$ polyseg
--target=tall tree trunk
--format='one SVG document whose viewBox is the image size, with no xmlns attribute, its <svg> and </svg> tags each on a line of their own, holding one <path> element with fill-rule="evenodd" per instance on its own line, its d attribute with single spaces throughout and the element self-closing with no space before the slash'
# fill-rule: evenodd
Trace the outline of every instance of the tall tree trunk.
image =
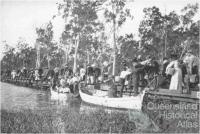
<svg viewBox="0 0 200 134">
<path fill-rule="evenodd" d="M 69 60 L 69 56 L 71 51 L 72 51 L 72 47 L 73 45 L 71 40 L 69 47 L 68 46 L 65 50 L 65 64 L 68 64 Z"/>
<path fill-rule="evenodd" d="M 74 61 L 73 73 L 75 74 L 77 70 L 77 56 L 79 44 L 79 34 L 75 42 L 76 47 L 75 48 Z"/>
<path fill-rule="evenodd" d="M 50 70 L 50 57 L 48 53 L 47 56 L 48 67 Z"/>
<path fill-rule="evenodd" d="M 116 32 L 115 34 L 116 30 L 115 27 L 116 29 L 116 21 L 114 17 L 113 19 L 113 44 L 114 42 L 113 47 L 114 53 L 113 51 L 114 55 L 113 68 L 112 76 L 113 74 L 115 77 L 116 71 Z M 114 11 L 114 4 L 112 8 L 113 8 L 113 14 L 115 14 Z"/>
<path fill-rule="evenodd" d="M 200 40 L 199 42 L 199 78 L 200 76 Z M 200 87 L 200 79 L 199 81 L 199 89 Z M 199 35 L 199 41 L 200 39 L 200 33 Z M 200 29 L 200 28 L 199 27 L 199 29 Z"/>
<path fill-rule="evenodd" d="M 38 43 L 36 44 L 37 46 L 36 45 L 37 53 L 37 57 L 36 64 L 36 68 L 39 68 L 40 66 L 40 47 Z"/>
<path fill-rule="evenodd" d="M 165 33 L 165 37 L 164 50 L 164 55 L 166 58 L 167 54 L 167 33 Z M 165 32 L 166 32 L 166 31 L 165 30 Z"/>
<path fill-rule="evenodd" d="M 68 62 L 68 53 L 69 49 L 67 48 L 65 49 L 64 50 L 64 58 L 63 63 L 65 66 Z"/>
<path fill-rule="evenodd" d="M 90 63 L 90 59 L 88 49 L 87 51 L 87 62 L 88 66 Z"/>
</svg>

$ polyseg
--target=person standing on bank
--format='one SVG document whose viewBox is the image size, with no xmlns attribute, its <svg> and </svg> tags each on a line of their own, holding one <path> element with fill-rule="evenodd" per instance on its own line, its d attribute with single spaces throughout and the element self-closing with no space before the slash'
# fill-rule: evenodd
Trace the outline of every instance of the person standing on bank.
<svg viewBox="0 0 200 134">
<path fill-rule="evenodd" d="M 120 93 L 120 97 L 122 97 L 124 86 L 125 88 L 125 82 L 126 78 L 129 73 L 127 70 L 128 68 L 125 62 L 122 62 L 123 68 L 122 66 L 122 70 L 120 74 L 120 80 L 121 88 Z"/>
<path fill-rule="evenodd" d="M 195 56 L 193 55 L 191 50 L 189 50 L 186 54 L 186 56 L 183 61 L 183 62 L 187 64 L 189 68 L 189 72 L 187 73 L 192 74 L 198 74 L 199 59 Z"/>
<path fill-rule="evenodd" d="M 162 76 L 167 77 L 166 70 L 167 67 L 170 62 L 169 61 L 167 57 L 164 57 L 163 60 L 162 74 Z"/>
<path fill-rule="evenodd" d="M 134 95 L 136 95 L 140 92 L 138 92 L 139 78 L 139 74 L 138 70 L 139 64 L 136 58 L 134 58 L 132 62 L 133 62 L 132 65 L 133 65 L 132 72 L 132 79 L 133 87 Z"/>
<path fill-rule="evenodd" d="M 189 85 L 198 84 L 199 82 L 198 70 L 199 66 L 199 58 L 194 55 L 193 55 L 191 50 L 189 50 L 186 54 L 186 55 L 183 61 L 185 62 L 183 63 L 186 63 L 188 71 L 187 74 L 188 72 L 189 84 Z"/>
<path fill-rule="evenodd" d="M 171 78 L 169 90 L 176 90 L 182 92 L 182 71 L 179 65 L 178 58 L 179 57 L 175 54 L 174 54 L 170 56 L 172 57 L 171 58 L 172 60 L 169 64 L 166 69 L 166 73 L 169 74 L 173 75 L 172 76 Z"/>
</svg>

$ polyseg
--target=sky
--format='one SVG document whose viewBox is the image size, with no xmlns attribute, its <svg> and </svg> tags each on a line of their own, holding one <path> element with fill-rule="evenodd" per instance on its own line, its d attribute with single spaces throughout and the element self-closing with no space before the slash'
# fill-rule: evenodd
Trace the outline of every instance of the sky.
<svg viewBox="0 0 200 134">
<path fill-rule="evenodd" d="M 0 40 L 2 45 L 2 41 L 6 41 L 10 45 L 15 46 L 20 37 L 25 40 L 31 45 L 34 46 L 35 40 L 37 36 L 34 28 L 45 25 L 48 21 L 52 19 L 52 16 L 58 13 L 56 2 L 62 2 L 62 0 L 0 0 Z M 143 17 L 143 9 L 146 7 L 158 6 L 162 13 L 167 13 L 174 10 L 174 11 L 178 12 L 185 6 L 189 3 L 195 3 L 200 1 L 198 0 L 128 0 L 130 1 L 128 5 L 134 18 L 133 20 L 127 22 L 122 28 L 120 32 L 122 35 L 126 33 L 133 33 L 137 39 L 139 24 Z M 64 21 L 61 17 L 57 17 L 53 20 L 54 30 L 54 41 L 58 41 L 64 27 Z M 196 18 L 200 18 L 199 13 Z"/>
</svg>

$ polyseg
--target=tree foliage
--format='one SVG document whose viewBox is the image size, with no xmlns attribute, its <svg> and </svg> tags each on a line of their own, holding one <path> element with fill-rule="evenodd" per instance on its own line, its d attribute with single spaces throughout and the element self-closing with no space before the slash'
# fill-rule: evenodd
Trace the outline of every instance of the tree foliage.
<svg viewBox="0 0 200 134">
<path fill-rule="evenodd" d="M 21 67 L 25 67 L 29 69 L 35 67 L 35 61 L 36 53 L 35 49 L 29 46 L 29 44 L 23 41 L 19 41 L 17 45 L 17 48 L 14 48 L 8 45 L 9 44 L 4 44 L 5 48 L 4 52 L 4 56 L 1 61 L 1 69 L 4 70 L 10 70 L 15 69 L 17 70 L 23 68 Z"/>
<path fill-rule="evenodd" d="M 43 27 L 36 28 L 37 39 L 35 43 L 40 45 L 41 67 L 53 67 L 60 66 L 67 63 L 72 66 L 76 61 L 80 64 L 84 64 L 86 61 L 93 62 L 103 63 L 104 60 L 111 61 L 115 58 L 112 57 L 114 51 L 117 58 L 117 65 L 119 65 L 123 59 L 128 61 L 139 55 L 146 57 L 146 55 L 151 55 L 160 59 L 161 57 L 168 56 L 172 53 L 176 53 L 180 56 L 184 54 L 186 50 L 191 49 L 197 56 L 199 48 L 199 33 L 200 21 L 194 21 L 194 18 L 198 12 L 199 8 L 199 4 L 189 4 L 182 9 L 180 14 L 174 11 L 172 11 L 166 14 L 161 13 L 160 9 L 154 6 L 143 9 L 144 15 L 143 19 L 140 23 L 139 30 L 140 41 L 136 41 L 133 34 L 127 34 L 123 36 L 118 36 L 118 34 L 128 18 L 133 18 L 129 10 L 126 6 L 128 0 L 64 0 L 58 4 L 58 10 L 65 21 L 65 26 L 61 35 L 59 43 L 52 40 L 54 35 L 52 22 L 50 21 Z M 1 62 L 1 66 L 2 70 L 7 69 L 19 69 L 25 66 L 28 68 L 35 68 L 37 55 L 36 48 L 32 48 L 25 40 L 19 40 L 17 43 L 17 48 L 13 48 L 4 41 L 4 56 Z M 114 49 L 113 49 L 111 44 L 109 44 L 108 40 L 107 30 L 105 29 L 108 24 L 113 35 Z M 99 13 L 103 13 L 106 24 L 99 19 Z"/>
<path fill-rule="evenodd" d="M 53 38 L 53 26 L 51 22 L 50 22 L 44 27 L 36 28 L 36 32 L 38 36 L 36 40 L 36 44 L 37 42 L 39 45 L 39 47 L 42 47 L 46 49 L 43 49 L 47 51 L 44 54 L 46 55 L 43 57 L 46 57 L 48 65 L 48 68 L 50 68 L 50 62 L 52 58 L 52 55 L 51 57 L 53 50 L 54 52 L 55 45 L 53 44 L 56 44 L 52 42 Z"/>
<path fill-rule="evenodd" d="M 196 43 L 199 37 L 199 31 L 198 24 L 200 22 L 194 22 L 193 19 L 198 10 L 198 4 L 192 5 L 188 4 L 190 5 L 185 6 L 182 11 L 183 15 L 179 15 L 174 11 L 170 12 L 169 14 L 163 15 L 157 7 L 147 8 L 143 9 L 145 14 L 144 18 L 141 22 L 139 27 L 139 31 L 143 48 L 143 53 L 149 54 L 158 57 L 162 57 L 165 50 L 165 44 L 166 46 L 166 54 L 169 56 L 170 53 L 178 53 L 180 57 L 183 50 L 185 50 L 187 44 L 187 49 L 192 49 L 192 46 L 198 48 L 198 44 Z M 196 53 L 196 50 L 193 51 Z"/>
<path fill-rule="evenodd" d="M 83 1 L 79 0 L 68 0 L 63 3 L 64 4 L 59 4 L 59 5 L 58 9 L 63 12 L 62 16 L 66 21 L 65 29 L 64 30 L 61 37 L 61 42 L 67 49 L 68 55 L 72 54 L 73 55 L 76 50 L 76 48 L 79 53 L 79 57 L 82 57 L 82 59 L 78 58 L 80 60 L 86 59 L 87 54 L 86 51 L 89 51 L 91 54 L 93 47 L 96 51 L 97 50 L 100 44 L 99 43 L 99 39 L 98 35 L 104 28 L 103 24 L 102 23 L 98 21 L 97 11 L 96 10 L 101 2 L 99 1 L 95 1 L 87 0 Z M 78 47 L 77 48 L 76 43 L 79 43 Z"/>
</svg>

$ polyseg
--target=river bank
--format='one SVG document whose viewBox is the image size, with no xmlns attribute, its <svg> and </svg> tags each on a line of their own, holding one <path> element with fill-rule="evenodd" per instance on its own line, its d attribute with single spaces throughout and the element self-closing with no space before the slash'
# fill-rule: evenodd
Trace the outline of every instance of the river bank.
<svg viewBox="0 0 200 134">
<path fill-rule="evenodd" d="M 1 132 L 4 133 L 78 133 L 76 132 L 82 133 L 86 132 L 95 133 L 107 133 L 111 132 L 116 133 L 151 133 L 159 132 L 166 133 L 173 132 L 190 133 L 199 133 L 199 104 L 187 103 L 182 103 L 175 101 L 145 97 L 143 104 L 143 111 L 108 109 L 103 107 L 86 104 L 79 99 L 75 98 L 68 98 L 66 102 L 60 102 L 52 99 L 51 95 L 47 91 L 43 91 L 35 90 L 28 88 L 20 87 L 5 83 L 1 83 Z"/>
</svg>

